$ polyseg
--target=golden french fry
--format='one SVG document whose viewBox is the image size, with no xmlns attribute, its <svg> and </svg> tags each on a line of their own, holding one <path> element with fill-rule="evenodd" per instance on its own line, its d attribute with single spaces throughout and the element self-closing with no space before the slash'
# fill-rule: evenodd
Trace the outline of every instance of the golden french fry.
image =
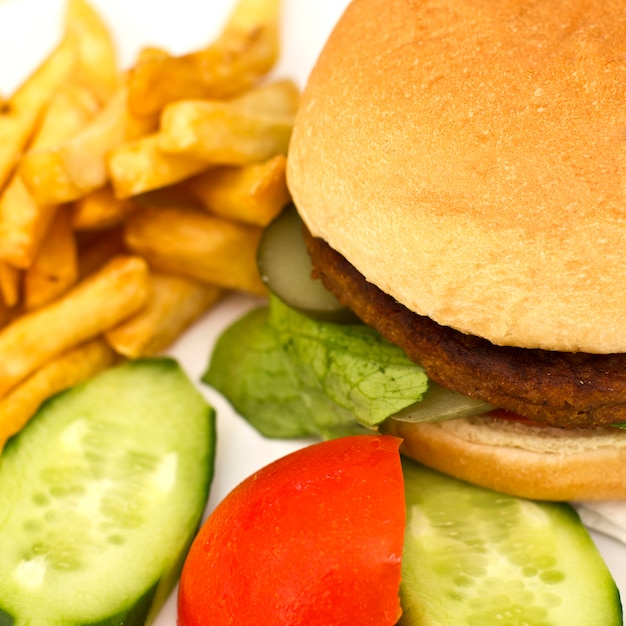
<svg viewBox="0 0 626 626">
<path fill-rule="evenodd" d="M 18 313 L 17 307 L 7 305 L 1 296 L 0 299 L 0 329 L 6 325 L 15 318 Z"/>
<path fill-rule="evenodd" d="M 59 143 L 67 140 L 83 129 L 99 111 L 100 105 L 96 97 L 91 90 L 84 85 L 72 81 L 65 83 L 58 88 L 44 111 L 41 123 L 31 143 L 28 148 L 28 152 L 40 149 L 53 148 Z"/>
<path fill-rule="evenodd" d="M 138 116 L 153 115 L 161 111 L 165 105 L 176 100 L 195 98 L 220 98 L 231 97 L 247 89 L 272 68 L 279 54 L 279 21 L 281 4 L 280 0 L 239 0 L 223 31 L 214 43 L 201 50 L 178 57 L 170 56 L 150 59 L 137 65 L 129 76 L 129 108 Z"/>
<path fill-rule="evenodd" d="M 2 302 L 9 308 L 15 307 L 20 302 L 21 281 L 22 274 L 20 270 L 11 265 L 0 260 L 0 292 Z"/>
<path fill-rule="evenodd" d="M 107 101 L 118 89 L 120 85 L 120 75 L 114 42 L 109 30 L 97 12 L 84 0 L 68 0 L 65 18 L 65 29 L 76 36 L 79 60 L 75 76 L 77 80 L 85 84 L 97 95 L 101 102 Z"/>
<path fill-rule="evenodd" d="M 105 333 L 105 339 L 119 353 L 130 358 L 153 355 L 166 349 L 195 321 L 215 304 L 224 291 L 214 286 L 202 283 L 182 276 L 153 272 L 151 276 L 152 284 L 152 294 L 146 306 L 136 314 Z"/>
<path fill-rule="evenodd" d="M 0 189 L 2 189 L 17 163 L 39 120 L 42 111 L 48 103 L 58 86 L 69 76 L 77 61 L 75 37 L 66 36 L 56 48 L 19 88 L 0 110 Z"/>
<path fill-rule="evenodd" d="M 266 295 L 266 289 L 260 278 L 256 263 L 256 253 L 263 229 L 211 216 L 201 210 L 185 208 L 164 208 L 140 207 L 131 214 L 125 225 L 126 243 L 130 250 L 144 257 L 153 268 L 185 276 L 224 288 L 244 291 L 259 295 Z"/>
<path fill-rule="evenodd" d="M 26 268 L 31 265 L 43 238 L 55 213 L 56 205 L 37 201 L 20 175 L 16 173 L 11 178 L 0 199 L 0 258 L 20 268 Z M 69 138 L 86 125 L 98 110 L 98 103 L 92 93 L 83 86 L 72 83 L 64 83 L 56 92 L 46 109 L 40 126 L 32 143 L 32 150 L 45 149 Z M 43 170 L 35 175 L 54 176 L 54 171 Z"/>
<path fill-rule="evenodd" d="M 229 105 L 234 107 L 241 111 L 253 113 L 266 113 L 270 115 L 280 115 L 293 116 L 296 114 L 300 100 L 300 91 L 297 85 L 291 80 L 284 79 L 271 82 L 249 90 L 236 98 L 229 101 Z"/>
<path fill-rule="evenodd" d="M 118 226 L 108 229 L 104 229 L 100 231 L 88 232 L 89 236 L 81 238 L 78 243 L 78 269 L 79 279 L 82 279 L 98 270 L 103 266 L 112 258 L 116 256 L 127 254 L 128 252 L 124 239 L 124 232 L 122 227 Z"/>
<path fill-rule="evenodd" d="M 231 103 L 205 100 L 189 100 L 172 103 L 164 109 L 161 121 L 161 130 L 159 134 L 159 147 L 166 152 L 193 157 L 211 164 L 246 164 L 268 159 L 278 154 L 287 154 L 294 119 L 293 115 L 279 115 L 242 109 Z"/>
<path fill-rule="evenodd" d="M 45 364 L 0 400 L 0 451 L 9 438 L 21 430 L 35 413 L 42 403 L 56 393 L 80 383 L 112 365 L 116 362 L 117 355 L 103 339 L 97 338 L 54 358 Z"/>
<path fill-rule="evenodd" d="M 285 171 L 286 167 L 286 158 L 281 154 L 262 163 L 243 166 L 224 166 L 213 168 L 193 178 L 186 183 L 192 195 L 199 200 L 206 209 L 218 216 L 260 226 L 265 226 L 280 213 L 290 200 L 290 195 L 287 187 Z"/>
<path fill-rule="evenodd" d="M 274 24 L 277 30 L 279 26 L 280 12 L 282 3 L 281 0 L 239 0 L 233 10 L 224 29 L 222 37 L 227 36 L 232 32 L 251 31 L 265 24 Z"/>
<path fill-rule="evenodd" d="M 159 136 L 155 134 L 133 141 L 122 144 L 112 150 L 109 157 L 108 164 L 111 182 L 116 197 L 125 198 L 166 186 L 185 179 L 206 169 L 206 163 L 193 157 L 182 155 L 169 154 L 162 151 L 159 146 Z"/>
<path fill-rule="evenodd" d="M 22 269 L 29 267 L 52 220 L 57 209 L 57 205 L 38 203 L 33 197 L 20 175 L 16 174 L 12 178 L 0 197 L 0 259 Z"/>
<path fill-rule="evenodd" d="M 170 55 L 166 49 L 155 46 L 149 46 L 141 49 L 138 54 L 135 62 L 135 66 L 150 62 L 150 61 L 161 60 L 169 57 Z"/>
<path fill-rule="evenodd" d="M 163 112 L 161 124 L 160 145 L 166 151 L 189 153 L 213 163 L 237 164 L 258 161 L 279 154 L 286 154 L 289 139 L 300 96 L 297 86 L 290 80 L 280 80 L 252 89 L 237 98 L 225 102 L 212 100 L 192 101 L 180 101 L 167 106 Z"/>
<path fill-rule="evenodd" d="M 102 188 L 92 192 L 76 201 L 72 208 L 72 223 L 75 230 L 83 230 L 108 228 L 122 222 L 133 208 L 133 204 L 130 200 L 119 199 L 115 197 L 110 186 L 106 186 Z"/>
<path fill-rule="evenodd" d="M 150 115 L 136 115 L 131 108 L 127 106 L 127 120 L 126 141 L 131 141 L 153 133 L 157 131 L 159 126 L 160 111 L 157 111 Z M 169 55 L 165 50 L 155 47 L 148 47 L 140 50 L 134 66 L 136 67 L 144 63 L 148 63 L 169 57 Z"/>
<path fill-rule="evenodd" d="M 193 177 L 167 186 L 161 187 L 133 196 L 132 201 L 134 206 L 170 207 L 172 206 L 181 207 L 202 208 L 202 204 L 189 186 Z"/>
<path fill-rule="evenodd" d="M 72 201 L 106 184 L 108 177 L 106 165 L 106 156 L 111 149 L 125 140 L 127 118 L 125 101 L 126 95 L 124 90 L 120 90 L 106 105 L 102 110 L 80 133 L 60 144 L 29 151 L 20 161 L 19 172 L 36 201 L 43 204 L 58 204 Z"/>
<path fill-rule="evenodd" d="M 160 118 L 158 114 L 151 117 L 141 117 L 135 116 L 127 107 L 126 112 L 126 127 L 124 141 L 132 141 L 152 134 L 158 131 Z"/>
<path fill-rule="evenodd" d="M 53 358 L 109 329 L 141 308 L 148 300 L 150 293 L 149 270 L 146 262 L 137 256 L 115 257 L 98 272 L 87 278 L 62 297 L 46 306 L 19 317 L 0 331 L 0 397 L 2 397 L 33 372 Z"/>
<path fill-rule="evenodd" d="M 59 207 L 33 262 L 24 274 L 23 294 L 24 308 L 29 311 L 38 308 L 54 300 L 73 286 L 78 279 L 77 248 L 69 212 L 66 207 Z"/>
</svg>

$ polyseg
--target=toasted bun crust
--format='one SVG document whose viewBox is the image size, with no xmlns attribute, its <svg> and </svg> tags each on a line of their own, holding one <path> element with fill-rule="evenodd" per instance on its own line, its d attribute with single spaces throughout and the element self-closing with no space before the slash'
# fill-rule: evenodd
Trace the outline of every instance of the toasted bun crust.
<svg viewBox="0 0 626 626">
<path fill-rule="evenodd" d="M 338 24 L 309 79 L 289 149 L 288 182 L 296 204 L 311 232 L 327 241 L 372 282 L 413 311 L 466 333 L 481 336 L 496 344 L 564 351 L 626 352 L 626 89 L 626 13 L 624 0 L 534 2 L 527 0 L 480 2 L 469 0 L 355 0 Z"/>
<path fill-rule="evenodd" d="M 402 451 L 408 456 L 433 468 L 466 481 L 498 491 L 521 497 L 556 501 L 585 500 L 589 501 L 626 499 L 626 432 L 616 429 L 568 430 L 539 426 L 531 426 L 488 417 L 474 417 L 433 424 L 418 424 L 389 420 L 385 427 L 388 432 L 403 438 Z"/>
</svg>

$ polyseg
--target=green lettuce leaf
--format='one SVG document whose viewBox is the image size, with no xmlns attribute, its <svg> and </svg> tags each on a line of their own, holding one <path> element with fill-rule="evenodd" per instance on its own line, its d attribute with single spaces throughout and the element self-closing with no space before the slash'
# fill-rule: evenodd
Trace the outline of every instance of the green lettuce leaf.
<svg viewBox="0 0 626 626">
<path fill-rule="evenodd" d="M 237 412 L 265 436 L 287 438 L 310 436 L 330 438 L 373 428 L 391 415 L 420 400 L 428 389 L 428 379 L 423 369 L 411 362 L 399 348 L 387 342 L 375 331 L 363 325 L 341 325 L 313 320 L 294 311 L 275 298 L 271 298 L 269 307 L 258 308 L 237 321 L 223 333 L 216 343 L 211 360 L 202 380 L 225 396 Z"/>
</svg>

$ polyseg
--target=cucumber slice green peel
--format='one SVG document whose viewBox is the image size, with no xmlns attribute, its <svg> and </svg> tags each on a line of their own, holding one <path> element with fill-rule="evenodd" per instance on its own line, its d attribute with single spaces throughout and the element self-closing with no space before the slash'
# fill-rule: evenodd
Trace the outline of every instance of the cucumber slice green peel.
<svg viewBox="0 0 626 626">
<path fill-rule="evenodd" d="M 175 584 L 186 552 L 201 520 L 212 477 L 215 441 L 215 413 L 172 358 L 156 358 L 127 362 L 49 400 L 20 434 L 8 443 L 0 459 L 0 625 L 28 626 L 93 624 L 125 626 L 150 623 Z"/>
<path fill-rule="evenodd" d="M 494 492 L 450 478 L 405 459 L 403 463 L 407 512 L 401 591 L 403 614 L 400 624 L 415 626 L 559 626 L 622 626 L 622 612 L 618 590 L 602 558 L 574 510 L 567 504 L 528 501 Z"/>
</svg>

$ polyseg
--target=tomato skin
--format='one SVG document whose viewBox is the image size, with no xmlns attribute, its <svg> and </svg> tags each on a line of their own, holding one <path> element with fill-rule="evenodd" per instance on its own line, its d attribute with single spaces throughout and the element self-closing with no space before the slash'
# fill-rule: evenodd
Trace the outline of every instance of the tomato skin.
<svg viewBox="0 0 626 626">
<path fill-rule="evenodd" d="M 247 478 L 222 501 L 204 524 L 191 547 L 182 571 L 178 600 L 178 626 L 239 625 L 374 626 L 394 625 L 400 616 L 399 590 L 405 519 L 405 507 L 398 438 L 385 435 L 360 435 L 318 443 L 281 458 Z"/>
</svg>

